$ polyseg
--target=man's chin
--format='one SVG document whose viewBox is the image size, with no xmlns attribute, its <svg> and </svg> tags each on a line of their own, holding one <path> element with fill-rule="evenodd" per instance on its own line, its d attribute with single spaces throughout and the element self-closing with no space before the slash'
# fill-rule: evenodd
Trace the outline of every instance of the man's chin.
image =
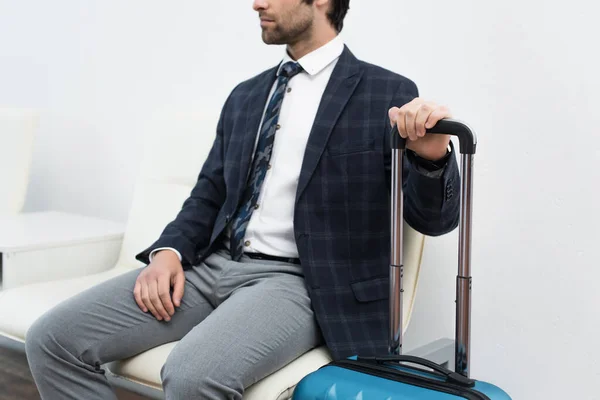
<svg viewBox="0 0 600 400">
<path fill-rule="evenodd" d="M 265 44 L 270 45 L 278 45 L 287 44 L 281 38 L 268 32 L 264 30 L 263 29 L 262 35 L 262 39 Z"/>
</svg>

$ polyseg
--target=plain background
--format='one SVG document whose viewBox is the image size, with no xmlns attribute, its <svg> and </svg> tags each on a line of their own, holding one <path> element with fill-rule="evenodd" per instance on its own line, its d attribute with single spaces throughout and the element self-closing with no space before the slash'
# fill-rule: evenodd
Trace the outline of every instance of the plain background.
<svg viewBox="0 0 600 400">
<path fill-rule="evenodd" d="M 451 106 L 455 116 L 468 122 L 478 131 L 480 144 L 477 157 L 473 265 L 473 376 L 500 384 L 516 399 L 599 399 L 597 383 L 600 379 L 600 295 L 597 288 L 600 277 L 600 187 L 600 115 L 597 6 L 592 1 L 574 0 L 569 2 L 507 0 L 494 2 L 477 0 L 441 1 L 353 0 L 342 37 L 358 57 L 410 77 L 419 84 L 422 96 Z M 260 39 L 259 23 L 249 0 L 209 1 L 89 0 L 0 0 L 0 106 L 41 108 L 41 126 L 36 138 L 26 211 L 57 209 L 122 221 L 126 219 L 145 135 L 144 122 L 161 109 L 219 108 L 235 84 L 279 62 L 284 48 L 265 46 Z M 453 312 L 456 233 L 428 241 L 415 313 L 406 341 L 410 348 L 453 333 Z"/>
</svg>

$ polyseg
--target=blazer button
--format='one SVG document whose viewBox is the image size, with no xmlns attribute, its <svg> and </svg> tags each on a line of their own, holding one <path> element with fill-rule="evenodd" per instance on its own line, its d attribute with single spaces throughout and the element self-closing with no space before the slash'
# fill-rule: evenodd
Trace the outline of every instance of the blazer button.
<svg viewBox="0 0 600 400">
<path fill-rule="evenodd" d="M 225 222 L 228 223 L 230 222 L 230 215 L 227 215 L 225 218 Z"/>
</svg>

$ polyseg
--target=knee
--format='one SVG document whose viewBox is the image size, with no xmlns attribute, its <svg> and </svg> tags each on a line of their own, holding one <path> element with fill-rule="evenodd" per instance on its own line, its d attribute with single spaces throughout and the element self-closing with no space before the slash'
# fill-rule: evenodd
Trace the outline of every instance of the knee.
<svg viewBox="0 0 600 400">
<path fill-rule="evenodd" d="M 194 352 L 190 354 L 183 351 L 178 351 L 176 347 L 171 353 L 161 371 L 161 379 L 167 400 L 174 399 L 194 398 L 238 400 L 242 399 L 244 389 L 240 379 L 223 367 L 221 363 L 217 364 L 206 362 L 213 357 L 203 357 Z"/>
<path fill-rule="evenodd" d="M 63 323 L 54 315 L 54 311 L 50 310 L 35 321 L 28 330 L 26 334 L 25 347 L 27 356 L 30 362 L 42 359 L 56 353 L 65 347 L 60 344 L 61 337 L 67 325 Z"/>
</svg>

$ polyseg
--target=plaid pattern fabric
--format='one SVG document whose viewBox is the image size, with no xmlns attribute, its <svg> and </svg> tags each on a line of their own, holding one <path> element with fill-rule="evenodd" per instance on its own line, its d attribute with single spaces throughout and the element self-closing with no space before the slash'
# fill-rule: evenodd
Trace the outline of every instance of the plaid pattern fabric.
<svg viewBox="0 0 600 400">
<path fill-rule="evenodd" d="M 298 63 L 292 62 L 288 62 L 282 66 L 277 82 L 277 85 L 265 113 L 264 120 L 260 133 L 253 160 L 251 172 L 246 189 L 245 189 L 241 206 L 238 210 L 232 223 L 231 250 L 232 259 L 238 261 L 241 257 L 244 251 L 244 239 L 247 227 L 253 212 L 258 201 L 262 184 L 266 175 L 273 148 L 276 133 L 278 129 L 278 123 L 281 106 L 289 80 L 302 71 L 302 67 Z"/>
<path fill-rule="evenodd" d="M 329 350 L 336 359 L 356 354 L 367 355 L 387 353 L 390 226 L 389 220 L 391 155 L 388 111 L 391 106 L 401 106 L 418 96 L 416 85 L 406 78 L 376 66 L 360 61 L 346 48 L 338 61 L 324 94 L 306 147 L 297 190 L 294 221 L 296 243 L 315 314 Z M 198 178 L 198 182 L 175 220 L 167 226 L 158 241 L 137 256 L 146 263 L 151 250 L 161 247 L 174 247 L 182 254 L 185 268 L 200 262 L 218 246 L 226 226 L 243 200 L 257 132 L 268 96 L 276 79 L 276 67 L 236 86 L 226 102 L 217 129 L 216 139 Z M 454 229 L 458 223 L 460 184 L 456 158 L 451 156 L 441 178 L 432 178 L 419 173 L 406 158 L 404 187 L 405 201 L 405 220 L 414 228 L 428 235 L 441 235 Z"/>
</svg>

